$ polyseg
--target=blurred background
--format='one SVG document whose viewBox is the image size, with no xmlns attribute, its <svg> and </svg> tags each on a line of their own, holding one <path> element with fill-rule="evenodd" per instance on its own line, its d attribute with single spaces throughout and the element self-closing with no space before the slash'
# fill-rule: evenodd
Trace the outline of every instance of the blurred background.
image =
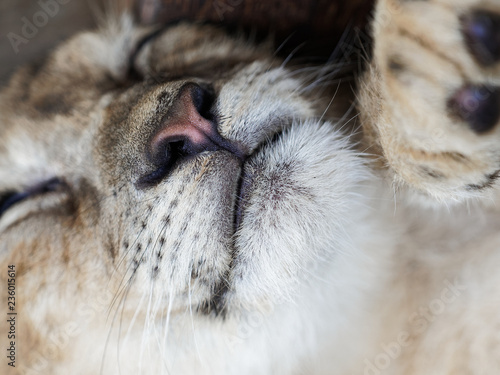
<svg viewBox="0 0 500 375">
<path fill-rule="evenodd" d="M 42 56 L 56 44 L 68 37 L 76 31 L 90 27 L 94 24 L 91 9 L 87 1 L 77 0 L 70 0 L 65 4 L 61 5 L 56 1 L 59 9 L 51 14 L 42 8 L 37 0 L 0 0 L 0 81 L 4 82 L 15 68 L 19 65 Z M 47 21 L 44 25 L 45 17 L 38 12 L 42 12 L 47 15 Z M 41 0 L 42 3 L 50 4 L 50 1 Z M 33 24 L 34 28 L 29 27 L 28 23 Z M 27 32 L 33 32 L 26 35 L 30 38 L 25 37 Z M 34 20 L 39 26 L 34 25 Z"/>
<path fill-rule="evenodd" d="M 270 33 L 274 36 L 276 45 L 282 45 L 281 53 L 285 55 L 295 51 L 299 55 L 320 59 L 326 58 L 334 52 L 346 54 L 348 59 L 352 53 L 349 49 L 358 42 L 365 43 L 368 35 L 365 29 L 367 20 L 373 5 L 373 0 L 124 0 L 119 0 L 123 3 L 130 3 L 137 20 L 143 23 L 167 23 L 180 20 L 205 21 L 222 24 L 226 27 L 253 33 L 258 38 L 264 37 Z M 0 83 L 4 83 L 16 67 L 26 62 L 42 57 L 57 44 L 79 30 L 94 27 L 94 15 L 103 9 L 103 4 L 107 0 L 0 0 Z M 118 1 L 110 1 L 116 8 Z"/>
</svg>

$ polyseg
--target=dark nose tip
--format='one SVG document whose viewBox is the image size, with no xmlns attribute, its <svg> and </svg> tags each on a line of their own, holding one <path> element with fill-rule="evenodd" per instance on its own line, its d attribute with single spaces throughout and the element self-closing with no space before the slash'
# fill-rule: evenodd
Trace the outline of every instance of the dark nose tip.
<svg viewBox="0 0 500 375">
<path fill-rule="evenodd" d="M 149 145 L 149 157 L 155 165 L 165 165 L 173 162 L 180 157 L 195 155 L 205 151 L 215 151 L 222 148 L 219 144 L 222 141 L 212 117 L 209 112 L 213 102 L 213 94 L 209 89 L 205 89 L 195 84 L 186 84 L 180 91 L 160 129 L 151 139 Z"/>
</svg>

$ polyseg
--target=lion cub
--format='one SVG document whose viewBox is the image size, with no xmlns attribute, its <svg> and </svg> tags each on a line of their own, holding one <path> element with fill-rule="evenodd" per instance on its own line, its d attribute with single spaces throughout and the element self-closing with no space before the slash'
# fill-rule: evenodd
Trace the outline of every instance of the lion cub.
<svg viewBox="0 0 500 375">
<path fill-rule="evenodd" d="M 361 130 L 342 120 L 344 113 L 331 103 L 327 79 L 311 82 L 310 69 L 296 69 L 278 60 L 268 45 L 253 45 L 214 26 L 181 23 L 153 31 L 134 25 L 128 17 L 110 21 L 108 28 L 80 33 L 52 52 L 44 61 L 20 69 L 0 94 L 0 259 L 2 292 L 2 374 L 183 374 L 326 374 L 339 375 L 494 374 L 500 372 L 500 214 L 496 206 L 500 159 L 497 142 L 499 115 L 500 6 L 497 1 L 459 0 L 407 1 L 379 0 L 373 21 L 374 57 L 360 80 L 357 94 Z"/>
</svg>

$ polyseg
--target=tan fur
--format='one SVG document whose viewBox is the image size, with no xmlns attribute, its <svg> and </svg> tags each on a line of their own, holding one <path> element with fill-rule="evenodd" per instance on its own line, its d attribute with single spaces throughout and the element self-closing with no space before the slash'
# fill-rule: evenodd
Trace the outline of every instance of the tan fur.
<svg viewBox="0 0 500 375">
<path fill-rule="evenodd" d="M 2 366 L 3 374 L 328 374 L 339 375 L 494 374 L 500 370 L 499 216 L 494 183 L 472 193 L 466 186 L 483 184 L 484 176 L 494 172 L 498 161 L 497 129 L 479 136 L 446 113 L 447 97 L 465 82 L 498 82 L 498 68 L 485 72 L 470 57 L 459 36 L 458 16 L 476 6 L 497 11 L 495 1 L 407 1 L 379 0 L 373 24 L 374 58 L 360 82 L 358 94 L 363 141 L 356 145 L 342 119 L 343 98 L 332 108 L 321 76 L 330 70 L 320 66 L 316 75 L 283 66 L 267 45 L 256 47 L 211 26 L 179 24 L 157 35 L 141 49 L 130 67 L 129 62 L 139 40 L 152 31 L 134 27 L 126 16 L 103 30 L 79 34 L 59 47 L 42 65 L 22 68 L 0 95 L 0 192 L 25 191 L 56 176 L 62 181 L 55 191 L 35 195 L 13 206 L 0 217 L 0 283 L 7 285 L 7 265 L 16 266 L 16 367 Z M 214 86 L 218 133 L 251 155 L 244 164 L 228 150 L 205 151 L 176 166 L 158 182 L 144 189 L 137 181 L 156 168 L 147 153 L 151 136 L 179 114 L 172 112 L 186 83 Z M 235 206 L 240 199 L 243 208 L 240 226 L 235 228 Z M 239 178 L 244 171 L 244 188 L 238 197 Z M 2 341 L 9 325 L 2 317 Z M 140 79 L 128 75 L 132 67 Z"/>
<path fill-rule="evenodd" d="M 498 67 L 483 68 L 474 59 L 467 49 L 462 34 L 461 17 L 474 9 L 496 10 L 496 1 L 401 1 L 379 1 L 372 25 L 375 43 L 373 61 L 367 73 L 360 93 L 363 121 L 369 135 L 367 145 L 379 144 L 377 152 L 383 155 L 397 186 L 409 186 L 413 189 L 448 203 L 468 198 L 488 195 L 488 188 L 482 191 L 472 190 L 469 186 L 482 186 L 488 182 L 487 176 L 496 174 L 500 157 L 497 146 L 498 127 L 487 134 L 477 135 L 462 121 L 450 115 L 446 105 L 453 93 L 467 83 L 498 85 Z M 399 67 L 391 69 L 392 64 Z"/>
</svg>

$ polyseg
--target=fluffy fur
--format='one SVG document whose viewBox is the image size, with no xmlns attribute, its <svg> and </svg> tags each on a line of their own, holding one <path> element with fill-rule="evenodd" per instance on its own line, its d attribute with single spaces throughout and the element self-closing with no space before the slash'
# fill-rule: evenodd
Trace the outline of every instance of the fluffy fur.
<svg viewBox="0 0 500 375">
<path fill-rule="evenodd" d="M 467 58 L 467 47 L 457 42 L 457 10 L 445 1 L 379 1 L 374 21 L 375 56 L 359 87 L 362 143 L 354 142 L 340 112 L 330 105 L 324 85 L 311 84 L 310 69 L 293 70 L 274 58 L 269 46 L 254 46 L 210 26 L 178 24 L 155 35 L 138 48 L 139 42 L 152 31 L 134 27 L 126 18 L 113 27 L 78 35 L 58 48 L 43 64 L 21 69 L 0 95 L 0 192 L 31 192 L 29 197 L 10 207 L 0 218 L 0 263 L 3 271 L 11 264 L 16 265 L 17 367 L 5 367 L 8 374 L 259 374 L 490 374 L 500 370 L 499 265 L 499 223 L 494 181 L 473 194 L 463 186 L 477 185 L 494 165 L 496 129 L 480 137 L 442 111 L 448 93 L 460 86 L 460 78 L 442 62 L 451 59 L 473 78 L 483 77 Z M 183 160 L 147 187 L 138 182 L 158 168 L 148 154 L 151 138 L 172 116 L 186 84 L 212 87 L 214 99 L 209 108 L 221 136 L 248 155 L 244 160 L 227 150 L 205 151 Z M 416 55 L 429 57 L 424 79 Z M 436 140 L 433 130 L 443 132 L 442 144 L 424 143 L 427 138 Z M 457 152 L 477 164 L 446 157 Z M 477 3 L 462 1 L 459 16 Z M 398 55 L 397 73 L 387 65 Z M 481 3 L 487 10 L 494 10 L 494 3 Z M 415 46 L 414 39 L 433 41 Z M 439 25 L 441 33 L 428 32 Z M 6 271 L 0 281 L 6 286 Z"/>
</svg>

